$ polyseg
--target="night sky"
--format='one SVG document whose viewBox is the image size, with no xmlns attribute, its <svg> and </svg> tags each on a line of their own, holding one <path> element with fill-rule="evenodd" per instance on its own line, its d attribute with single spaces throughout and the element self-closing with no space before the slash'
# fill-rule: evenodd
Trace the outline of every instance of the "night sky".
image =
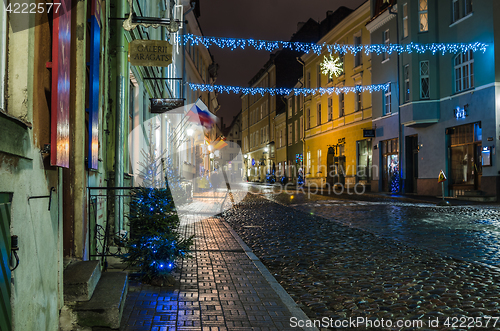
<svg viewBox="0 0 500 331">
<path fill-rule="evenodd" d="M 287 41 L 297 31 L 297 22 L 304 22 L 311 18 L 317 21 L 325 20 L 328 9 L 334 11 L 340 6 L 345 6 L 354 10 L 366 0 L 213 0 L 200 0 L 201 14 L 199 20 L 203 34 L 207 36 L 262 39 L 267 40 L 282 40 Z M 250 48 L 232 51 L 213 47 L 209 49 L 219 66 L 218 76 L 216 84 L 227 85 L 248 86 L 250 80 L 268 60 L 270 53 L 263 51 L 256 51 Z M 219 94 L 220 112 L 216 115 L 225 117 L 224 124 L 229 125 L 233 115 L 237 114 L 241 108 L 241 98 L 237 95 L 224 94 Z"/>
</svg>

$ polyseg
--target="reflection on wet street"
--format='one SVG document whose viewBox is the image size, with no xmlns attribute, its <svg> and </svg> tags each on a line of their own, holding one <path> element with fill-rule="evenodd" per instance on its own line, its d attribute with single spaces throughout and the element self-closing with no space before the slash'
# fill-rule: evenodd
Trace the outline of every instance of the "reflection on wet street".
<svg viewBox="0 0 500 331">
<path fill-rule="evenodd" d="M 476 206 L 472 205 L 444 207 L 438 207 L 434 204 L 426 203 L 412 203 L 381 199 L 349 200 L 306 194 L 294 191 L 284 192 L 275 187 L 253 187 L 252 191 L 260 193 L 269 200 L 290 206 L 301 211 L 328 219 L 346 225 L 368 231 L 382 237 L 394 239 L 404 243 L 427 249 L 431 249 L 456 258 L 480 262 L 500 267 L 500 208 L 496 206 Z"/>
</svg>

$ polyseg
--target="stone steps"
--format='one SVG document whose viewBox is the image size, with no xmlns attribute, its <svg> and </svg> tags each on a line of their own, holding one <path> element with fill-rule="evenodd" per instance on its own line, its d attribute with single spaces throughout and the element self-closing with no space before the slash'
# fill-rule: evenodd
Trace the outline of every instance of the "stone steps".
<svg viewBox="0 0 500 331">
<path fill-rule="evenodd" d="M 78 325 L 85 327 L 107 327 L 115 329 L 120 328 L 120 322 L 125 304 L 125 301 L 128 290 L 128 277 L 126 272 L 107 272 L 102 275 L 94 294 L 90 300 L 86 302 L 77 302 L 72 311 L 76 314 Z"/>
<path fill-rule="evenodd" d="M 86 301 L 90 300 L 98 283 L 101 276 L 101 271 L 99 261 L 95 260 L 96 261 L 81 261 L 69 264 L 64 271 L 64 276 L 63 280 L 64 288 L 64 302 Z"/>
<path fill-rule="evenodd" d="M 64 272 L 64 295 L 65 307 L 61 313 L 60 322 L 61 330 L 78 330 L 83 327 L 106 327 L 115 329 L 119 328 L 128 289 L 128 276 L 126 272 L 111 272 L 101 273 L 100 261 L 80 261 L 69 264 Z"/>
</svg>

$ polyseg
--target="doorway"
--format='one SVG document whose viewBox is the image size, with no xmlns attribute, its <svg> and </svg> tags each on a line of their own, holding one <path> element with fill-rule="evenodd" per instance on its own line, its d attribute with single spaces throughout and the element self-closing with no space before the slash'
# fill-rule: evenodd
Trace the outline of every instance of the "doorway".
<svg viewBox="0 0 500 331">
<path fill-rule="evenodd" d="M 408 193 L 417 193 L 418 168 L 418 154 L 419 150 L 418 139 L 418 135 L 414 135 L 406 137 L 406 165 L 407 163 L 406 170 L 406 186 L 405 191 Z"/>
</svg>

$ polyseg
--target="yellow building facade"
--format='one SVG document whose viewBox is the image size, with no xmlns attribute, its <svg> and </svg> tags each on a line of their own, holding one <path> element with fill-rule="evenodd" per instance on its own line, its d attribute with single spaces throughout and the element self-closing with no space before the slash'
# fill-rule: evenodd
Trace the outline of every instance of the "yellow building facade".
<svg viewBox="0 0 500 331">
<path fill-rule="evenodd" d="M 372 103 L 371 92 L 352 92 L 339 94 L 307 95 L 304 101 L 304 157 L 306 185 L 332 188 L 341 185 L 345 188 L 352 188 L 358 183 L 363 185 L 369 183 L 372 151 L 370 138 L 364 138 L 364 130 L 372 128 Z M 325 50 L 320 56 L 313 53 L 303 55 L 301 59 L 304 63 L 304 83 L 306 88 L 355 86 L 371 84 L 371 57 L 363 53 L 339 55 L 343 65 L 343 72 L 340 76 L 331 78 L 321 72 L 321 64 L 329 53 Z M 364 26 L 370 18 L 370 2 L 365 2 L 326 34 L 318 43 L 362 45 L 370 43 L 370 34 Z M 334 59 L 340 54 L 333 54 Z"/>
<path fill-rule="evenodd" d="M 273 164 L 275 164 L 275 150 L 273 141 L 274 131 L 274 118 L 276 114 L 276 97 L 269 94 L 262 95 L 258 94 L 252 95 L 242 95 L 242 127 L 243 149 L 245 168 L 245 173 L 248 181 L 255 182 L 265 182 L 267 173 L 271 171 Z M 275 87 L 276 83 L 276 73 L 274 65 L 269 65 L 259 72 L 251 81 L 251 87 Z"/>
</svg>

